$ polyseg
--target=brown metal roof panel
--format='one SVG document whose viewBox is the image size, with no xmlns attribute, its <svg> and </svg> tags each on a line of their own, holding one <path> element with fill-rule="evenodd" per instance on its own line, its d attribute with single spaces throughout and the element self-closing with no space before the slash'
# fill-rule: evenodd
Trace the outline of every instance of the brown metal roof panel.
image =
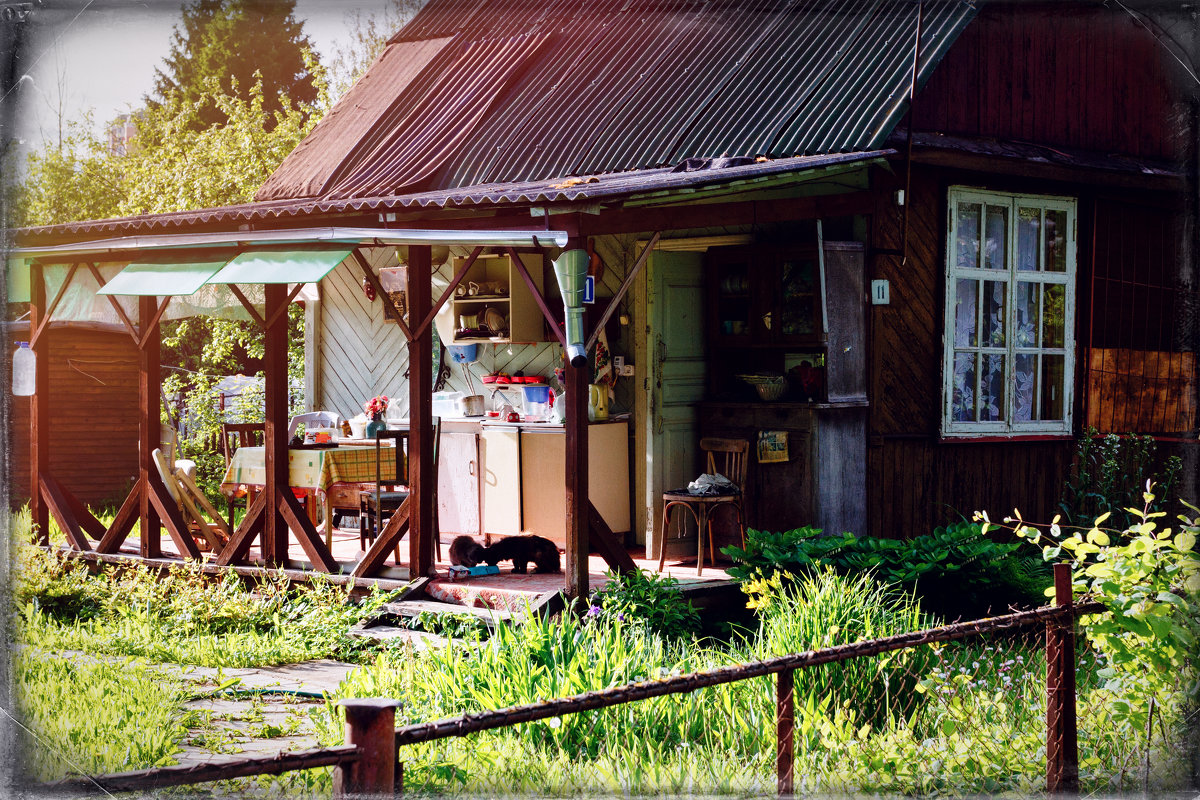
<svg viewBox="0 0 1200 800">
<path fill-rule="evenodd" d="M 690 129 L 680 135 L 674 158 L 723 152 L 733 155 L 756 155 L 772 153 L 772 145 L 780 129 L 793 114 L 809 100 L 836 66 L 849 42 L 853 42 L 877 0 L 842 3 L 814 2 L 810 1 L 778 14 L 777 24 L 740 59 L 739 69 L 721 86 L 717 87 Z"/>
<path fill-rule="evenodd" d="M 610 123 L 610 117 L 631 83 L 654 72 L 655 63 L 663 58 L 676 34 L 671 29 L 683 26 L 680 15 L 649 14 L 621 9 L 622 0 L 611 0 L 603 5 L 595 3 L 571 29 L 556 37 L 555 45 L 512 91 L 511 102 L 499 107 L 480 127 L 452 169 L 438 183 L 468 185 L 537 177 L 554 177 L 571 173 L 577 152 Z"/>
<path fill-rule="evenodd" d="M 387 46 L 365 74 L 316 125 L 255 194 L 255 200 L 315 196 L 324 192 L 331 177 L 345 160 L 353 155 L 364 137 L 384 116 L 404 91 L 450 40 L 445 38 L 416 42 L 406 42 Z"/>
<path fill-rule="evenodd" d="M 605 129 L 600 131 L 591 145 L 574 164 L 576 173 L 606 172 L 637 167 L 644 168 L 675 163 L 677 133 L 690 126 L 715 86 L 720 85 L 737 67 L 738 59 L 774 20 L 770 4 L 762 3 L 754 7 L 735 9 L 727 5 L 707 8 L 689 18 L 690 26 L 678 39 L 671 41 L 655 72 L 631 87 Z"/>
<path fill-rule="evenodd" d="M 912 51 L 916 30 L 916 10 L 909 2 L 894 2 L 882 10 L 859 44 L 860 57 L 845 64 L 845 69 L 824 87 L 820 97 L 795 118 L 781 133 L 777 150 L 793 152 L 823 152 L 869 148 L 880 144 L 907 109 L 912 63 Z M 969 2 L 925 2 L 921 49 L 918 73 L 918 88 L 927 80 L 945 52 L 974 16 L 977 10 Z"/>
<path fill-rule="evenodd" d="M 482 40 L 466 45 L 458 58 L 441 73 L 421 102 L 408 108 L 408 114 L 394 122 L 388 135 L 372 150 L 358 161 L 359 167 L 346 175 L 330 193 L 331 197 L 395 193 L 418 185 L 457 153 L 463 140 L 503 93 L 512 77 L 549 39 L 545 34 L 520 36 L 507 40 Z"/>
</svg>

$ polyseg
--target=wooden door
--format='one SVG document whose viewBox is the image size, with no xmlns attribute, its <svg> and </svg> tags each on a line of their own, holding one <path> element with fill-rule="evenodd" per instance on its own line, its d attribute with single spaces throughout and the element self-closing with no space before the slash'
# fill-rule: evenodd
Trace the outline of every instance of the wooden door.
<svg viewBox="0 0 1200 800">
<path fill-rule="evenodd" d="M 442 431 L 438 469 L 438 500 L 439 528 L 442 535 L 468 535 L 479 538 L 483 535 L 480 525 L 480 472 L 478 462 L 478 434 Z"/>
<path fill-rule="evenodd" d="M 664 491 L 685 486 L 699 474 L 697 417 L 695 405 L 704 397 L 706 370 L 703 323 L 704 291 L 703 252 L 655 252 L 651 258 L 647 298 L 648 350 L 642 361 L 651 365 L 642 389 L 647 393 L 645 426 L 649 457 L 646 469 L 646 504 L 647 557 L 657 557 L 661 525 L 662 495 Z M 694 544 L 679 549 L 694 552 Z"/>
</svg>

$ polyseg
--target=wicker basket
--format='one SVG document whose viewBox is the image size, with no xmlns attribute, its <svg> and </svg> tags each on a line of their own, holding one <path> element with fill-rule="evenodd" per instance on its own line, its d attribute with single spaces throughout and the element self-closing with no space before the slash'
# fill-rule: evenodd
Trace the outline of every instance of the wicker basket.
<svg viewBox="0 0 1200 800">
<path fill-rule="evenodd" d="M 762 400 L 766 402 L 774 402 L 779 400 L 785 392 L 787 387 L 786 379 L 781 375 L 760 375 L 739 375 L 738 377 L 753 386 Z"/>
</svg>

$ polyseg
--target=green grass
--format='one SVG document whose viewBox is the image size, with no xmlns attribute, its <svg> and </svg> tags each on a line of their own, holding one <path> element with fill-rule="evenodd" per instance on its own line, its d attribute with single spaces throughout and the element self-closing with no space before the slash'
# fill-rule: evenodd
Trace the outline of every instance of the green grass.
<svg viewBox="0 0 1200 800">
<path fill-rule="evenodd" d="M 91 774 L 116 772 L 174 763 L 173 758 L 190 721 L 190 715 L 179 713 L 188 689 L 181 681 L 133 660 L 121 664 L 80 663 L 31 649 L 23 649 L 13 657 L 13 690 L 19 716 L 31 733 L 23 730 L 18 735 L 26 776 L 37 781 L 52 780 L 80 770 Z"/>
</svg>

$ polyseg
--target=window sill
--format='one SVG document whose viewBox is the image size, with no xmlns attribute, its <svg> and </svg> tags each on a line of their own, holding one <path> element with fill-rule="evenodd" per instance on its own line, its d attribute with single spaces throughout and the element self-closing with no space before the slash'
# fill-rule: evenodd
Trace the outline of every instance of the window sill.
<svg viewBox="0 0 1200 800">
<path fill-rule="evenodd" d="M 1074 441 L 1074 435 L 1063 433 L 1014 433 L 1010 434 L 992 433 L 970 434 L 957 433 L 953 434 L 940 434 L 938 443 L 949 444 L 988 443 L 1008 443 Z"/>
</svg>

